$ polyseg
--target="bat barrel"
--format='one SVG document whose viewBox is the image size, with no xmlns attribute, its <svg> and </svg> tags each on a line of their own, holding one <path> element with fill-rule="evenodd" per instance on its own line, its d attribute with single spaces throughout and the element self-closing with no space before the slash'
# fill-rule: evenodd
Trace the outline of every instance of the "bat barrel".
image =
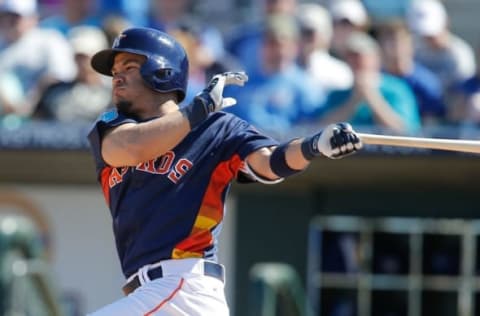
<svg viewBox="0 0 480 316">
<path fill-rule="evenodd" d="M 364 144 L 379 145 L 393 146 L 406 147 L 421 148 L 441 150 L 475 153 L 480 153 L 480 141 L 472 140 L 447 139 L 433 138 L 408 137 L 404 136 L 397 136 L 381 135 L 362 133 L 357 133 Z"/>
</svg>

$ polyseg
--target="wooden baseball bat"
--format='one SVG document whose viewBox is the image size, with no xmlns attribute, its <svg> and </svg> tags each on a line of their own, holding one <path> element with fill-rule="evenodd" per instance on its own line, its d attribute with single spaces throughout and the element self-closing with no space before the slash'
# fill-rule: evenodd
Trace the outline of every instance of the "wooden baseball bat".
<svg viewBox="0 0 480 316">
<path fill-rule="evenodd" d="M 362 133 L 357 133 L 364 144 L 395 146 L 406 147 L 423 148 L 440 150 L 464 152 L 475 153 L 480 153 L 480 141 L 474 140 L 449 139 L 433 138 L 408 137 L 402 136 L 393 136 Z"/>
</svg>

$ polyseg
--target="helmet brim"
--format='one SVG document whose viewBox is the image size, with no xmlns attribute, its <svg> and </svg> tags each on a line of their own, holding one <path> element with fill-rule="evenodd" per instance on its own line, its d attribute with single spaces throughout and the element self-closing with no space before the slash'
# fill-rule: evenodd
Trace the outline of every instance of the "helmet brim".
<svg viewBox="0 0 480 316">
<path fill-rule="evenodd" d="M 114 57 L 117 52 L 115 50 L 111 49 L 106 49 L 101 51 L 100 51 L 93 55 L 91 59 L 91 65 L 94 70 L 104 75 L 111 76 L 112 76 L 111 70 L 113 65 Z"/>
</svg>

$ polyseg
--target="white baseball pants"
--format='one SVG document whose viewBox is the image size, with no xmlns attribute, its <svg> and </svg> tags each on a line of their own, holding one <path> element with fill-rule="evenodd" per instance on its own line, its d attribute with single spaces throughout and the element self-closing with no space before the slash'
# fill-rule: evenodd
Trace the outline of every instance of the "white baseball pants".
<svg viewBox="0 0 480 316">
<path fill-rule="evenodd" d="M 224 292 L 224 285 L 222 281 L 216 278 L 199 273 L 198 269 L 202 259 L 182 259 L 180 260 L 168 260 L 168 264 L 162 266 L 164 273 L 163 277 L 150 281 L 146 282 L 129 295 L 88 315 L 91 316 L 178 316 L 201 316 L 205 315 L 226 316 L 230 315 Z"/>
</svg>

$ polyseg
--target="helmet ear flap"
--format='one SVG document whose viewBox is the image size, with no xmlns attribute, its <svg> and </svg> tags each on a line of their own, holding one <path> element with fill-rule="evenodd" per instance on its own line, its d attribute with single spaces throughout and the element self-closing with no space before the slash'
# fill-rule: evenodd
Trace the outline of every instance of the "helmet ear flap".
<svg viewBox="0 0 480 316">
<path fill-rule="evenodd" d="M 151 58 L 147 58 L 147 59 L 140 69 L 141 74 L 143 79 L 151 89 L 162 92 L 172 91 L 176 91 L 179 93 L 180 99 L 183 99 L 185 95 L 184 91 L 176 88 L 181 85 L 178 81 L 179 73 L 178 71 L 168 65 L 163 64 Z"/>
<path fill-rule="evenodd" d="M 174 72 L 174 70 L 170 68 L 164 68 L 156 71 L 155 71 L 154 75 L 156 79 L 162 81 L 162 82 L 171 80 L 173 76 Z"/>
<path fill-rule="evenodd" d="M 166 65 L 162 65 L 153 59 L 148 57 L 140 69 L 140 72 L 143 78 L 153 90 L 161 89 L 162 84 L 167 83 L 171 80 L 174 74 L 174 70 L 171 68 L 162 68 Z"/>
</svg>

